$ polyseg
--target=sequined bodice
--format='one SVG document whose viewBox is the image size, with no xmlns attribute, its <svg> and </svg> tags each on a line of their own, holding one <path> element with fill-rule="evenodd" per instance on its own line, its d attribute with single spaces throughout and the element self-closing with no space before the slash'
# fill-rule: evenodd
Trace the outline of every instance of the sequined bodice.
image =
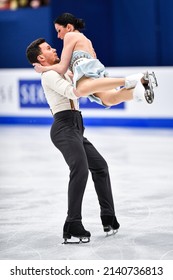
<svg viewBox="0 0 173 280">
<path fill-rule="evenodd" d="M 78 51 L 74 51 L 72 55 L 69 67 L 69 68 L 73 73 L 73 66 L 74 62 L 81 58 L 93 59 L 93 57 L 87 52 L 80 50 L 76 50 Z"/>
</svg>

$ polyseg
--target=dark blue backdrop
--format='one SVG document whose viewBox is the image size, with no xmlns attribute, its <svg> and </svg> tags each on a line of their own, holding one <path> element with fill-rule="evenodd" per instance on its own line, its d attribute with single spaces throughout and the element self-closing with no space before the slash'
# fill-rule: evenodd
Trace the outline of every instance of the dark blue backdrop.
<svg viewBox="0 0 173 280">
<path fill-rule="evenodd" d="M 53 25 L 53 21 L 57 16 L 63 12 L 70 12 L 85 20 L 86 24 L 86 28 L 84 32 L 92 41 L 99 59 L 107 66 L 168 66 L 173 65 L 173 18 L 172 14 L 173 8 L 173 0 L 147 0 L 143 1 L 137 0 L 74 0 L 76 1 L 68 0 L 65 1 L 51 0 L 51 6 L 37 9 L 26 8 L 13 11 L 0 11 L 0 68 L 23 68 L 30 67 L 25 56 L 25 50 L 28 44 L 33 40 L 39 37 L 43 37 L 58 50 L 60 55 L 62 47 L 62 42 L 56 38 L 56 33 Z"/>
</svg>

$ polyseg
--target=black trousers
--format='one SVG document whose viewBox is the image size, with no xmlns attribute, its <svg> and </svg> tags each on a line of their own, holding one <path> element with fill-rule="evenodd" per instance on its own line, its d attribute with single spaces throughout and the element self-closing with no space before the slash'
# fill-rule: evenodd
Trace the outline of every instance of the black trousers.
<svg viewBox="0 0 173 280">
<path fill-rule="evenodd" d="M 91 172 L 92 178 L 98 198 L 100 206 L 100 215 L 115 215 L 114 206 L 111 188 L 110 178 L 107 164 L 105 160 L 99 153 L 96 149 L 83 135 L 84 131 L 82 115 L 79 111 L 67 110 L 54 114 L 54 122 L 51 128 L 51 139 L 55 146 L 60 150 L 63 155 L 65 160 L 69 167 L 70 171 L 70 176 L 68 190 L 68 208 L 67 217 L 66 221 L 70 222 L 73 221 L 78 221 L 82 219 L 81 211 L 82 205 L 82 201 L 88 177 L 89 170 Z"/>
</svg>

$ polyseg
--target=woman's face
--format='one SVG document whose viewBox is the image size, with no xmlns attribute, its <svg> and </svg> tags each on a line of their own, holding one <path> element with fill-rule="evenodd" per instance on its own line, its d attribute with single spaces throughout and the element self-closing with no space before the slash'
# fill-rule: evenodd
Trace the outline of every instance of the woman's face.
<svg viewBox="0 0 173 280">
<path fill-rule="evenodd" d="M 55 24 L 55 29 L 57 32 L 57 38 L 61 39 L 62 40 L 63 40 L 66 33 L 74 31 L 74 27 L 70 24 L 66 24 L 68 25 L 65 27 L 56 23 Z"/>
</svg>

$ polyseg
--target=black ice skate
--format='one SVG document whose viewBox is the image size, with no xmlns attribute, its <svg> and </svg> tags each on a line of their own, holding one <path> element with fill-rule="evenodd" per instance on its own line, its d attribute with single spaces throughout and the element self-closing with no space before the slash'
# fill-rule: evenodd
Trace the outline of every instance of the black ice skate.
<svg viewBox="0 0 173 280">
<path fill-rule="evenodd" d="M 156 76 L 154 72 L 150 73 L 147 71 L 144 75 L 143 79 L 149 83 L 144 84 L 146 83 L 143 84 L 143 85 L 145 89 L 145 97 L 146 101 L 150 104 L 153 103 L 154 99 L 154 91 L 153 89 L 158 86 L 158 84 Z"/>
<path fill-rule="evenodd" d="M 120 226 L 120 225 L 117 220 L 115 216 L 111 216 L 106 215 L 102 216 L 101 217 L 102 223 L 104 232 L 106 232 L 108 237 L 109 234 L 110 236 L 110 233 L 113 234 L 117 233 Z"/>
<path fill-rule="evenodd" d="M 86 243 L 90 242 L 90 236 L 91 236 L 90 232 L 85 230 L 81 222 L 80 221 L 76 221 L 74 222 L 65 222 L 63 230 L 63 234 L 64 242 L 63 244 L 75 244 Z M 79 239 L 80 240 L 73 242 L 74 241 L 69 241 L 67 240 L 72 238 L 70 237 L 74 237 Z"/>
</svg>

